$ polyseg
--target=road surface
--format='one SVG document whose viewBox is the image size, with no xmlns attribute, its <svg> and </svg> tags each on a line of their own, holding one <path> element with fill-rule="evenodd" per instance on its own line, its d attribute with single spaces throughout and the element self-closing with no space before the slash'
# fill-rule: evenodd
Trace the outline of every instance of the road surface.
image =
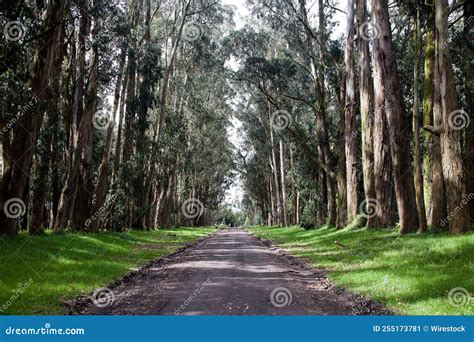
<svg viewBox="0 0 474 342">
<path fill-rule="evenodd" d="M 92 297 L 93 301 L 89 300 L 77 309 L 81 314 L 106 315 L 342 315 L 365 314 L 385 314 L 390 313 L 379 305 L 347 291 L 336 287 L 326 278 L 323 272 L 312 269 L 279 249 L 263 242 L 241 228 L 226 228 L 190 247 L 169 257 L 160 259 L 134 274 L 107 288 L 96 290 Z"/>
</svg>

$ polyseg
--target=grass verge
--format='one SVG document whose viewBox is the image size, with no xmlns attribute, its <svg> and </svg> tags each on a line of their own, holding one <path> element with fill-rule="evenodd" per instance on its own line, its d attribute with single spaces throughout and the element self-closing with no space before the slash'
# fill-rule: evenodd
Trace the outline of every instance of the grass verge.
<svg viewBox="0 0 474 342">
<path fill-rule="evenodd" d="M 328 269 L 328 277 L 337 284 L 384 303 L 398 314 L 411 315 L 474 315 L 474 233 L 458 236 L 435 234 L 399 236 L 395 230 L 342 229 L 324 228 L 306 231 L 298 227 L 281 228 L 280 227 L 248 227 L 249 231 L 259 237 L 271 240 L 284 249 L 296 256 L 304 258 L 316 267 Z M 461 288 L 453 299 L 452 304 L 448 299 L 449 292 L 456 288 Z"/>
<path fill-rule="evenodd" d="M 0 315 L 11 314 L 61 314 L 66 313 L 61 301 L 70 299 L 76 296 L 90 293 L 96 288 L 103 286 L 155 258 L 169 254 L 186 244 L 214 232 L 216 228 L 191 228 L 184 227 L 149 231 L 132 231 L 124 233 L 110 233 L 88 234 L 82 233 L 60 234 L 48 233 L 44 236 L 30 236 L 24 235 L 8 238 L 0 238 Z"/>
</svg>

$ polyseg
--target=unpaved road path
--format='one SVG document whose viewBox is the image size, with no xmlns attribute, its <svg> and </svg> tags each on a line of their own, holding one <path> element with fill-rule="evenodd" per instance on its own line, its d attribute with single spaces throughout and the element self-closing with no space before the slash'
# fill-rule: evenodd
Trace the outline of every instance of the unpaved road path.
<svg viewBox="0 0 474 342">
<path fill-rule="evenodd" d="M 324 276 L 324 272 L 314 270 L 277 248 L 262 241 L 240 228 L 229 228 L 220 231 L 193 246 L 171 256 L 157 260 L 145 268 L 113 285 L 94 303 L 89 300 L 76 303 L 72 313 L 107 315 L 281 315 L 342 315 L 365 314 L 386 314 L 390 313 L 378 304 L 336 287 Z"/>
</svg>

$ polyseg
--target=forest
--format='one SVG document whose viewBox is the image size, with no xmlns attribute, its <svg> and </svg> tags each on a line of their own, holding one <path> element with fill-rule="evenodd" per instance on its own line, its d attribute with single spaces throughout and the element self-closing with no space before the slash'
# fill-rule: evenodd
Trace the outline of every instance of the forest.
<svg viewBox="0 0 474 342">
<path fill-rule="evenodd" d="M 239 29 L 234 28 L 232 7 L 216 1 L 107 1 L 10 1 L 2 4 L 3 35 L 1 49 L 1 133 L 2 161 L 0 230 L 3 235 L 16 235 L 20 230 L 39 235 L 45 230 L 115 231 L 184 225 L 204 225 L 214 222 L 227 190 L 237 174 L 242 178 L 244 195 L 241 207 L 250 222 L 272 225 L 345 226 L 362 214 L 362 225 L 369 227 L 398 227 L 401 234 L 431 230 L 461 234 L 467 232 L 473 221 L 474 205 L 474 134 L 468 111 L 472 103 L 472 6 L 470 2 L 424 1 L 371 1 L 350 1 L 340 8 L 330 1 L 317 1 L 317 11 L 306 0 L 248 1 L 253 17 Z M 233 145 L 227 132 L 234 119 L 239 121 L 240 146 Z M 346 20 L 346 32 L 338 37 L 333 37 L 336 13 Z"/>
</svg>

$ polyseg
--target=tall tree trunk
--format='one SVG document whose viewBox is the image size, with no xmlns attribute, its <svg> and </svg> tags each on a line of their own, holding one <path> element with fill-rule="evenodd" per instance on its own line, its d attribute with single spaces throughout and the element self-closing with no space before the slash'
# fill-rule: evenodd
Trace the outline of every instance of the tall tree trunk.
<svg viewBox="0 0 474 342">
<path fill-rule="evenodd" d="M 356 102 L 355 97 L 355 79 L 353 53 L 354 37 L 354 4 L 353 0 L 347 0 L 347 21 L 346 38 L 345 57 L 346 83 L 345 114 L 345 133 L 344 131 L 345 143 L 346 173 L 347 191 L 347 203 L 348 221 L 354 219 L 358 212 L 359 203 L 358 199 L 359 193 L 358 161 L 357 154 L 357 147 L 356 138 L 358 129 L 357 124 L 355 106 Z"/>
<path fill-rule="evenodd" d="M 122 160 L 125 162 L 129 162 L 132 155 L 134 143 L 134 130 L 135 126 L 136 104 L 136 58 L 134 49 L 129 49 L 128 62 L 128 81 L 127 86 L 126 105 L 124 125 L 123 140 L 121 143 L 122 147 Z"/>
<path fill-rule="evenodd" d="M 472 113 L 472 108 L 474 108 L 474 97 L 471 95 L 474 94 L 474 68 L 472 63 L 473 57 L 474 44 L 470 38 L 474 29 L 474 3 L 471 1 L 464 1 L 464 43 L 466 47 L 463 49 L 464 53 L 463 57 L 464 65 L 464 79 L 466 98 L 466 105 L 471 111 L 471 122 L 466 131 L 465 154 L 465 164 L 467 180 L 467 196 L 474 196 L 474 116 Z M 474 199 L 471 199 L 468 203 L 468 215 L 470 215 L 470 221 L 471 225 L 474 224 Z"/>
<path fill-rule="evenodd" d="M 124 76 L 124 79 L 120 97 L 119 116 L 119 121 L 117 129 L 117 135 L 114 152 L 114 160 L 112 172 L 112 182 L 113 186 L 116 183 L 118 176 L 121 163 L 122 143 L 124 114 L 125 112 L 126 92 L 128 88 L 128 73 L 126 72 Z M 128 67 L 124 67 L 124 69 L 128 69 Z"/>
<path fill-rule="evenodd" d="M 161 99 L 159 109 L 158 119 L 156 121 L 153 129 L 154 133 L 153 142 L 150 154 L 151 154 L 148 173 L 145 177 L 146 177 L 145 183 L 150 182 L 151 179 L 154 179 L 156 170 L 156 159 L 158 155 L 157 150 L 159 147 L 159 141 L 164 127 L 166 116 L 166 111 L 168 95 L 169 82 L 176 62 L 179 46 L 181 42 L 183 31 L 188 13 L 191 3 L 192 2 L 189 0 L 182 3 L 182 17 L 178 28 L 176 37 L 174 40 L 169 63 L 166 68 L 161 90 Z"/>
<path fill-rule="evenodd" d="M 284 227 L 288 226 L 288 222 L 286 206 L 287 201 L 286 192 L 285 171 L 285 148 L 283 142 L 283 141 L 280 137 L 279 141 L 280 159 L 280 166 L 281 186 L 281 190 L 282 212 L 282 223 Z"/>
<path fill-rule="evenodd" d="M 362 162 L 365 200 L 367 204 L 375 200 L 375 187 L 374 164 L 373 129 L 374 122 L 373 113 L 373 104 L 374 100 L 372 72 L 370 62 L 370 56 L 368 40 L 363 38 L 364 34 L 363 32 L 368 19 L 366 0 L 357 0 L 358 41 L 359 59 L 359 75 L 360 79 L 359 83 L 360 95 L 361 130 L 362 136 Z M 376 215 L 368 215 L 367 220 L 367 227 L 371 228 L 376 226 Z"/>
<path fill-rule="evenodd" d="M 347 223 L 347 204 L 346 173 L 345 148 L 345 139 L 344 135 L 345 129 L 345 84 L 346 86 L 345 76 L 341 81 L 341 86 L 338 92 L 339 108 L 339 140 L 337 174 L 337 187 L 338 191 L 337 200 L 337 217 L 336 228 L 343 228 Z"/>
<path fill-rule="evenodd" d="M 66 0 L 52 0 L 47 9 L 41 31 L 45 32 L 40 38 L 35 52 L 36 56 L 30 84 L 32 94 L 38 101 L 31 111 L 20 118 L 17 126 L 22 128 L 15 132 L 11 146 L 10 157 L 11 163 L 6 166 L 0 186 L 0 207 L 4 207 L 6 200 L 22 199 L 29 174 L 35 150 L 38 135 L 47 106 L 47 102 L 56 100 L 52 95 L 52 82 L 61 72 L 64 53 L 62 45 L 63 44 L 64 30 L 62 22 L 66 4 Z M 17 231 L 18 216 L 7 217 L 4 210 L 0 210 L 0 235 L 14 235 Z"/>
<path fill-rule="evenodd" d="M 48 108 L 43 130 L 43 142 L 39 146 L 36 156 L 39 165 L 37 178 L 35 182 L 36 186 L 34 190 L 32 202 L 31 217 L 28 228 L 30 235 L 35 235 L 42 234 L 44 230 L 48 225 L 47 208 L 45 205 L 48 189 L 49 173 L 51 169 L 53 172 L 51 179 L 56 180 L 60 178 L 54 178 L 56 171 L 57 163 L 61 162 L 54 157 L 59 157 L 55 146 L 57 137 L 58 123 L 59 103 L 51 100 L 48 104 Z M 53 99 L 59 96 L 60 79 L 58 77 L 53 80 L 52 89 Z M 53 185 L 52 198 L 52 209 L 54 215 L 54 204 L 55 190 Z M 65 56 L 65 48 L 63 48 L 62 56 Z M 59 182 L 53 180 L 52 184 L 58 184 Z"/>
<path fill-rule="evenodd" d="M 153 93 L 152 95 L 154 85 L 151 76 L 155 65 L 147 60 L 143 65 L 139 73 L 138 96 L 139 102 L 137 110 L 137 123 L 136 154 L 141 158 L 145 159 L 147 144 L 146 132 L 148 128 L 148 110 L 152 105 Z M 152 210 L 152 204 L 149 202 L 151 197 L 153 180 L 147 177 L 147 168 L 139 171 L 142 176 L 141 182 L 136 185 L 136 190 L 138 194 L 150 194 L 140 196 L 136 202 L 137 207 L 142 211 L 137 213 L 139 217 L 137 219 L 139 223 L 139 227 L 146 227 L 149 215 Z M 147 55 L 149 52 L 149 44 L 151 37 L 151 32 L 150 28 L 151 22 L 151 4 L 150 0 L 145 0 L 145 16 L 144 20 L 145 28 L 145 32 L 141 44 Z"/>
<path fill-rule="evenodd" d="M 278 168 L 276 159 L 276 155 L 274 141 L 273 127 L 270 124 L 270 133 L 271 155 L 271 161 L 270 159 L 274 181 L 275 189 L 276 209 L 276 216 L 278 221 L 278 225 L 283 225 L 282 212 L 282 208 L 281 195 L 279 181 Z M 271 120 L 270 105 L 268 103 L 269 120 Z"/>
<path fill-rule="evenodd" d="M 170 61 L 167 67 L 163 81 L 163 85 L 161 91 L 161 101 L 159 109 L 159 115 L 157 136 L 158 140 L 162 131 L 165 120 L 166 114 L 167 95 L 168 93 L 169 81 L 175 62 L 179 45 L 181 41 L 183 31 L 186 20 L 191 2 L 191 0 L 187 0 L 183 5 L 182 14 L 182 18 L 178 30 L 176 38 L 173 45 L 172 50 Z M 153 158 L 154 153 L 152 153 Z"/>
<path fill-rule="evenodd" d="M 81 229 L 86 229 L 85 224 L 86 220 L 92 216 L 92 199 L 94 191 L 93 178 L 92 153 L 93 147 L 93 118 L 95 114 L 97 105 L 98 80 L 99 54 L 97 38 L 99 30 L 99 23 L 97 17 L 94 19 L 91 37 L 93 43 L 92 52 L 90 58 L 92 63 L 89 80 L 85 94 L 84 111 L 79 128 L 79 137 L 81 153 L 80 173 L 78 179 L 78 186 L 74 209 L 73 221 L 75 226 Z"/>
<path fill-rule="evenodd" d="M 467 232 L 469 224 L 468 220 L 467 207 L 463 202 L 463 196 L 465 196 L 466 186 L 466 179 L 463 166 L 461 144 L 461 127 L 456 126 L 457 121 L 456 116 L 463 115 L 459 111 L 451 57 L 447 39 L 448 39 L 447 0 L 435 0 L 436 51 L 435 58 L 435 103 L 439 102 L 434 109 L 434 117 L 442 117 L 442 126 L 435 128 L 440 133 L 443 170 L 443 175 L 445 183 L 447 196 L 448 211 L 449 231 L 454 234 L 459 234 Z M 440 98 L 436 98 L 438 94 Z"/>
<path fill-rule="evenodd" d="M 119 103 L 122 83 L 125 83 L 125 78 L 123 74 L 126 56 L 126 49 L 124 48 L 121 53 L 119 64 L 119 66 L 115 88 L 113 106 L 109 116 L 111 122 L 107 129 L 106 141 L 105 145 L 96 188 L 95 193 L 95 201 L 93 209 L 93 213 L 97 213 L 104 203 L 108 188 L 110 171 L 110 167 L 109 163 L 110 159 L 113 132 L 115 125 L 115 118 Z M 91 232 L 97 232 L 100 226 L 100 222 L 97 218 L 91 224 L 89 228 Z"/>
<path fill-rule="evenodd" d="M 424 182 L 426 203 L 428 203 L 428 220 L 427 224 L 434 230 L 439 230 L 441 222 L 445 216 L 446 206 L 445 191 L 432 191 L 432 189 L 444 189 L 444 181 L 442 176 L 442 172 L 440 148 L 439 135 L 431 135 L 426 129 L 423 134 L 425 149 L 423 166 L 424 170 Z M 425 5 L 426 23 L 425 29 L 426 33 L 425 41 L 424 56 L 423 104 L 423 126 L 433 126 L 433 106 L 434 84 L 434 60 L 435 52 L 434 29 L 434 7 L 430 5 Z"/>
<path fill-rule="evenodd" d="M 273 173 L 270 169 L 269 186 L 270 205 L 269 216 L 270 226 L 276 225 L 275 217 L 277 217 L 274 215 L 275 211 L 275 204 L 273 188 L 273 182 L 272 175 Z M 271 158 L 270 159 L 270 165 L 272 165 Z"/>
<path fill-rule="evenodd" d="M 296 180 L 295 173 L 296 175 L 295 164 L 295 160 L 293 148 L 290 144 L 289 150 L 290 152 L 290 157 L 291 179 L 291 208 L 292 208 L 290 224 L 294 225 L 298 224 L 297 220 L 298 214 L 297 202 L 298 202 L 296 186 Z"/>
<path fill-rule="evenodd" d="M 297 190 L 296 195 L 296 205 L 295 214 L 296 212 L 295 224 L 298 225 L 300 224 L 300 192 L 301 191 Z"/>
<path fill-rule="evenodd" d="M 324 4 L 323 0 L 318 0 L 318 30 L 319 52 L 318 56 L 320 63 L 317 75 L 317 92 L 319 115 L 318 114 L 319 128 L 318 137 L 320 137 L 320 143 L 324 158 L 324 163 L 329 167 L 333 167 L 333 157 L 330 149 L 327 128 L 326 106 L 325 85 L 325 69 L 324 65 L 326 45 L 325 33 L 326 27 L 325 23 Z M 327 200 L 327 222 L 328 226 L 335 227 L 337 219 L 336 208 L 336 199 L 335 180 L 325 171 L 325 181 Z"/>
<path fill-rule="evenodd" d="M 308 57 L 307 59 L 313 79 L 316 102 L 314 109 L 315 115 L 316 139 L 318 164 L 329 166 L 332 162 L 332 157 L 329 145 L 327 127 L 325 93 L 325 73 L 324 69 L 325 49 L 325 30 L 324 9 L 323 0 L 318 0 L 318 32 L 316 36 L 312 31 L 308 18 L 306 4 L 306 0 L 299 0 L 299 8 L 301 17 L 305 27 L 305 47 Z M 316 225 L 323 225 L 326 221 L 329 226 L 336 226 L 336 199 L 335 182 L 334 178 L 329 175 L 325 168 L 318 168 L 315 171 L 318 177 L 317 181 L 320 186 L 320 198 L 316 201 L 317 205 L 316 212 Z M 317 56 L 314 50 L 314 40 L 317 40 L 318 51 Z"/>
<path fill-rule="evenodd" d="M 420 141 L 419 116 L 419 72 L 421 36 L 420 23 L 420 14 L 418 9 L 415 22 L 414 37 L 414 67 L 413 74 L 414 78 L 413 89 L 414 94 L 413 107 L 413 124 L 414 148 L 415 185 L 416 197 L 419 221 L 419 232 L 422 233 L 426 232 L 427 228 L 426 213 L 424 196 L 424 192 L 422 168 L 422 153 Z"/>
<path fill-rule="evenodd" d="M 85 57 L 86 53 L 85 40 L 87 34 L 89 22 L 86 6 L 86 2 L 82 0 L 80 10 L 79 29 L 76 42 L 75 77 L 74 83 L 76 84 L 75 88 L 73 104 L 73 121 L 71 126 L 72 130 L 71 135 L 72 152 L 71 159 L 67 173 L 65 184 L 62 191 L 58 209 L 58 213 L 54 228 L 56 231 L 64 229 L 66 227 L 71 216 L 76 194 L 81 162 L 81 144 L 79 134 L 84 109 L 83 107 L 84 89 L 85 67 Z"/>
<path fill-rule="evenodd" d="M 375 199 L 376 197 L 376 221 L 379 226 L 384 227 L 393 227 L 395 220 L 393 210 L 393 192 L 394 192 L 392 180 L 392 162 L 390 152 L 390 142 L 388 130 L 387 121 L 385 114 L 385 89 L 381 64 L 375 62 L 375 50 L 379 45 L 379 41 L 372 37 L 372 58 L 374 69 L 374 128 L 373 135 L 374 157 Z M 375 27 L 372 20 L 372 30 L 373 34 L 380 31 Z"/>
<path fill-rule="evenodd" d="M 400 219 L 400 233 L 403 234 L 413 232 L 417 229 L 418 223 L 418 216 L 416 206 L 413 172 L 411 168 L 410 142 L 409 135 L 411 128 L 410 123 L 405 114 L 405 109 L 402 100 L 403 97 L 391 33 L 387 0 L 372 1 L 372 11 L 374 26 L 378 28 L 380 34 L 374 38 L 374 62 L 380 72 L 384 86 L 385 104 L 385 113 L 387 120 L 390 142 L 390 149 L 392 160 L 397 206 Z"/>
<path fill-rule="evenodd" d="M 58 120 L 58 105 L 54 102 L 50 102 L 44 124 L 43 142 L 42 146 L 37 153 L 38 163 L 38 173 L 32 201 L 31 220 L 28 227 L 30 235 L 35 235 L 42 234 L 46 225 L 45 204 L 47 192 L 48 176 L 50 169 L 52 147 L 54 136 L 54 131 L 58 128 L 56 124 Z M 59 90 L 59 79 L 54 80 L 53 90 L 54 98 L 56 98 Z"/>
</svg>

